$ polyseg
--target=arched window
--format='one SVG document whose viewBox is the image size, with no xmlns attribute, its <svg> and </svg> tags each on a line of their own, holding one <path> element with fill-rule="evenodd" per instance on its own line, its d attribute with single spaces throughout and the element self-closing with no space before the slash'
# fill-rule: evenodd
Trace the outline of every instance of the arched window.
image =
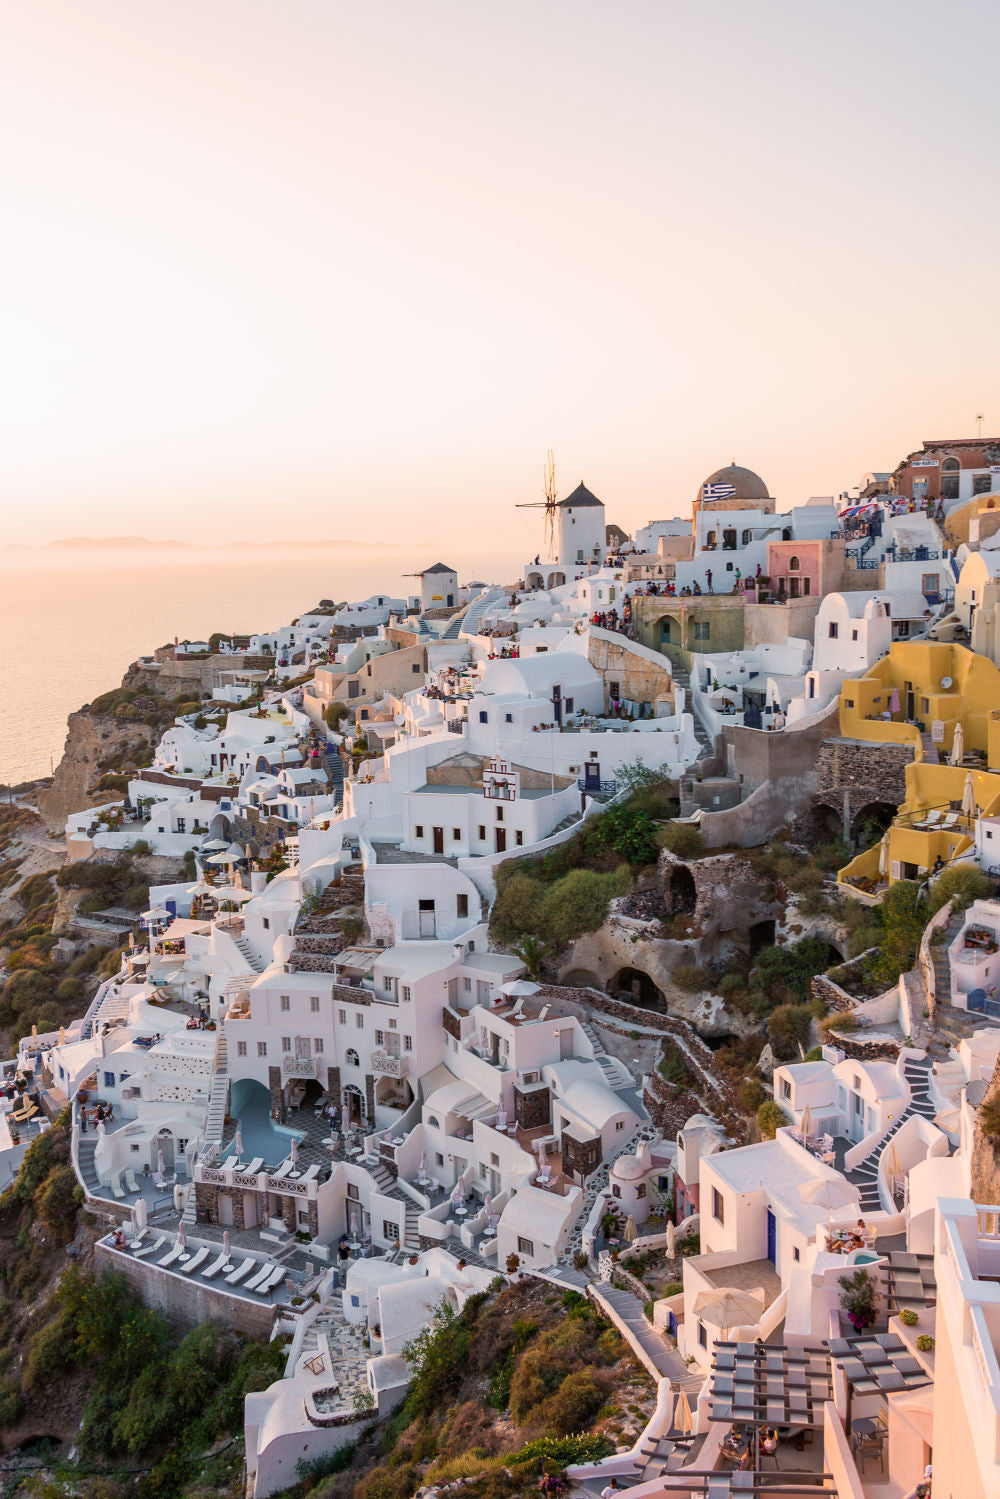
<svg viewBox="0 0 1000 1499">
<path fill-rule="evenodd" d="M 706 536 L 706 547 L 710 548 L 715 547 L 717 539 L 716 530 L 710 530 Z"/>
<path fill-rule="evenodd" d="M 436 1128 L 440 1128 L 439 1120 L 434 1116 L 428 1116 L 427 1122 L 429 1126 Z"/>
<path fill-rule="evenodd" d="M 957 498 L 959 493 L 959 482 L 960 460 L 955 457 L 947 457 L 941 461 L 941 481 L 940 492 L 942 498 Z"/>
<path fill-rule="evenodd" d="M 351 1048 L 346 1051 L 345 1058 L 345 1064 L 351 1066 L 359 1067 L 359 1057 L 358 1053 L 355 1049 Z"/>
<path fill-rule="evenodd" d="M 800 562 L 798 557 L 793 555 L 789 561 L 789 571 L 800 571 Z"/>
<path fill-rule="evenodd" d="M 752 542 L 753 536 L 752 530 L 748 529 L 744 529 L 742 532 L 742 546 L 745 547 L 749 546 Z"/>
</svg>

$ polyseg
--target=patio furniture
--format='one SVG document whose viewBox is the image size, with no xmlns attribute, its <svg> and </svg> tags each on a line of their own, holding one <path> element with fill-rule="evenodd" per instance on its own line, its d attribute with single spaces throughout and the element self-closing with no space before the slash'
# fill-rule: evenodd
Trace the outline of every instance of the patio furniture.
<svg viewBox="0 0 1000 1499">
<path fill-rule="evenodd" d="M 316 1164 L 309 1166 L 302 1176 L 302 1180 L 306 1182 L 314 1180 L 318 1177 L 320 1170 L 320 1166 Z"/>
<path fill-rule="evenodd" d="M 174 1244 L 167 1254 L 163 1259 L 157 1262 L 159 1267 L 170 1267 L 182 1257 L 184 1253 L 184 1245 L 178 1242 Z"/>
<path fill-rule="evenodd" d="M 135 1238 L 129 1241 L 128 1247 L 133 1250 L 139 1250 L 147 1234 L 148 1230 L 144 1228 L 138 1232 Z"/>
<path fill-rule="evenodd" d="M 259 1173 L 264 1163 L 263 1158 L 257 1156 L 245 1168 L 241 1168 L 242 1174 L 255 1175 Z"/>
<path fill-rule="evenodd" d="M 204 1279 L 212 1279 L 223 1269 L 229 1266 L 232 1263 L 223 1251 L 206 1269 L 201 1272 Z"/>
<path fill-rule="evenodd" d="M 252 1277 L 246 1280 L 244 1289 L 253 1291 L 262 1287 L 264 1282 L 268 1279 L 273 1268 L 270 1262 L 265 1262 Z"/>
<path fill-rule="evenodd" d="M 160 1236 L 154 1243 L 146 1245 L 134 1251 L 133 1258 L 143 1258 L 158 1253 L 166 1241 L 165 1236 Z"/>
<path fill-rule="evenodd" d="M 233 1285 L 240 1283 L 259 1263 L 251 1257 L 247 1257 L 238 1268 L 225 1277 L 226 1283 Z"/>
<path fill-rule="evenodd" d="M 209 1247 L 203 1246 L 182 1265 L 182 1273 L 189 1275 L 199 1269 L 205 1262 L 209 1258 L 211 1251 Z"/>
<path fill-rule="evenodd" d="M 271 1271 L 263 1285 L 258 1284 L 256 1288 L 258 1294 L 270 1295 L 287 1275 L 286 1267 L 277 1264 Z"/>
<path fill-rule="evenodd" d="M 121 1171 L 112 1174 L 110 1181 L 111 1191 L 116 1199 L 123 1199 L 126 1195 L 121 1183 Z"/>
<path fill-rule="evenodd" d="M 127 1168 L 124 1173 L 124 1178 L 127 1189 L 130 1194 L 138 1194 L 140 1190 L 139 1185 L 131 1168 Z"/>
</svg>

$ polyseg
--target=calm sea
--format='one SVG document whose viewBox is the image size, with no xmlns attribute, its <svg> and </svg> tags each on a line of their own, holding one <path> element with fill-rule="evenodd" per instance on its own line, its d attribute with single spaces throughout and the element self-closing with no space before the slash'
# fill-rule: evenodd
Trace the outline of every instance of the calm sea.
<svg viewBox="0 0 1000 1499">
<path fill-rule="evenodd" d="M 419 582 L 402 575 L 441 559 L 458 568 L 461 580 L 483 577 L 502 581 L 515 575 L 517 559 L 500 556 L 490 547 L 479 556 L 439 555 L 436 542 L 427 553 L 410 557 L 401 549 L 283 548 L 279 553 L 158 553 L 152 548 L 134 552 L 0 555 L 0 622 L 3 646 L 0 662 L 0 784 L 46 776 L 63 752 L 68 714 L 119 683 L 130 662 L 175 638 L 203 639 L 216 630 L 246 633 L 277 628 L 325 598 L 356 600 L 382 590 L 401 597 L 419 591 Z"/>
</svg>

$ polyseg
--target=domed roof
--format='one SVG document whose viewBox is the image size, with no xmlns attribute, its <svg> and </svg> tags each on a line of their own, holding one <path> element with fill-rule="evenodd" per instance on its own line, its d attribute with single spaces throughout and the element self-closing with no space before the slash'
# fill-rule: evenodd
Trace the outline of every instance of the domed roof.
<svg viewBox="0 0 1000 1499">
<path fill-rule="evenodd" d="M 755 472 L 734 463 L 710 474 L 699 489 L 696 499 L 701 500 L 704 496 L 705 485 L 732 485 L 734 492 L 729 498 L 740 501 L 766 500 L 770 498 L 766 484 Z"/>
<path fill-rule="evenodd" d="M 616 1159 L 611 1170 L 611 1176 L 628 1181 L 639 1179 L 645 1174 L 647 1168 L 636 1155 L 624 1154 Z"/>
</svg>

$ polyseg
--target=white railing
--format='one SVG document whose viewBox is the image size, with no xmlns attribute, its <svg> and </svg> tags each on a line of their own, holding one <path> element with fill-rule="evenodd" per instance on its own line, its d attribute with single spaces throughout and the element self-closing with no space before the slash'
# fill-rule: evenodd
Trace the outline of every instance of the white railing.
<svg viewBox="0 0 1000 1499">
<path fill-rule="evenodd" d="M 382 1050 L 374 1050 L 371 1054 L 371 1070 L 373 1074 L 380 1074 L 397 1078 L 402 1078 L 406 1076 L 409 1070 L 409 1058 L 404 1055 L 394 1056 Z"/>
<path fill-rule="evenodd" d="M 317 1074 L 316 1059 L 312 1057 L 298 1056 L 287 1052 L 282 1058 L 282 1072 L 285 1077 L 315 1078 Z"/>
</svg>

